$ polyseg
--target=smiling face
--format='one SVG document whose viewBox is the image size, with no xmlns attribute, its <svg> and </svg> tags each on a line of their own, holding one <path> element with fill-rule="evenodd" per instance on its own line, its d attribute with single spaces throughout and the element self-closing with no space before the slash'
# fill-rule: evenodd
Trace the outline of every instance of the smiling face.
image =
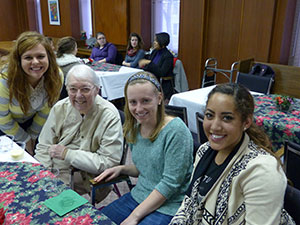
<svg viewBox="0 0 300 225">
<path fill-rule="evenodd" d="M 129 110 L 132 115 L 141 125 L 141 126 L 145 126 L 154 128 L 156 126 L 157 118 L 158 105 L 162 103 L 162 95 L 155 89 L 154 85 L 147 81 L 144 83 L 140 83 L 130 84 L 127 89 L 127 98 Z"/>
<path fill-rule="evenodd" d="M 28 76 L 29 83 L 34 87 L 39 81 L 43 75 L 47 70 L 49 66 L 49 62 L 47 52 L 43 45 L 42 44 L 38 44 L 21 55 L 21 64 L 22 68 L 24 71 Z"/>
<path fill-rule="evenodd" d="M 209 141 L 212 148 L 217 151 L 222 151 L 228 155 L 240 141 L 244 130 L 244 128 L 249 128 L 251 124 L 251 119 L 249 118 L 244 122 L 242 122 L 240 113 L 236 111 L 235 107 L 234 98 L 229 95 L 218 93 L 214 93 L 210 98 L 207 104 L 203 125 L 204 131 Z"/>
<path fill-rule="evenodd" d="M 97 41 L 101 48 L 102 47 L 106 44 L 106 38 L 103 34 L 99 34 L 97 37 Z"/>
<path fill-rule="evenodd" d="M 132 36 L 134 37 L 131 37 L 131 44 L 132 48 L 136 48 L 138 44 L 138 38 L 136 36 Z"/>
<path fill-rule="evenodd" d="M 86 79 L 77 78 L 71 75 L 70 76 L 68 82 L 67 89 L 69 97 L 69 99 L 73 107 L 77 109 L 81 114 L 87 114 L 94 104 L 95 98 L 97 95 L 99 91 L 99 89 L 88 80 Z"/>
</svg>

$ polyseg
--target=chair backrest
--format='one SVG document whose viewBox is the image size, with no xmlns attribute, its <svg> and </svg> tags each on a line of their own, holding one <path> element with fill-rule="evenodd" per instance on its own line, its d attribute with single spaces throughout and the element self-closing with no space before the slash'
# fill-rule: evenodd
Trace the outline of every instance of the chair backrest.
<svg viewBox="0 0 300 225">
<path fill-rule="evenodd" d="M 247 88 L 251 91 L 259 92 L 260 93 L 269 94 L 270 92 L 273 80 L 271 77 L 267 77 L 249 74 L 238 72 L 237 75 L 236 79 L 236 83 L 237 83 L 241 84 Z"/>
<path fill-rule="evenodd" d="M 165 111 L 167 115 L 178 117 L 182 119 L 186 125 L 187 126 L 188 126 L 187 111 L 186 107 L 176 106 L 170 105 L 166 105 L 165 107 Z"/>
<path fill-rule="evenodd" d="M 286 141 L 285 143 L 284 152 L 284 169 L 287 177 L 291 183 L 295 188 L 300 189 L 300 145 L 297 144 L 290 141 Z"/>
<path fill-rule="evenodd" d="M 300 224 L 300 212 L 299 214 L 300 206 L 300 190 L 293 187 L 289 185 L 287 185 L 287 186 L 284 199 L 284 208 L 294 220 L 297 223 L 295 224 Z"/>
<path fill-rule="evenodd" d="M 198 142 L 202 144 L 208 141 L 208 140 L 204 132 L 203 127 L 204 116 L 199 112 L 196 112 L 195 116 L 196 116 L 197 133 L 198 138 Z"/>
<path fill-rule="evenodd" d="M 123 151 L 120 163 L 120 165 L 125 165 L 128 151 L 128 142 L 127 144 L 125 137 L 123 140 Z M 123 111 L 119 110 L 118 110 L 119 112 L 122 125 L 124 124 L 125 120 L 125 115 Z"/>
</svg>

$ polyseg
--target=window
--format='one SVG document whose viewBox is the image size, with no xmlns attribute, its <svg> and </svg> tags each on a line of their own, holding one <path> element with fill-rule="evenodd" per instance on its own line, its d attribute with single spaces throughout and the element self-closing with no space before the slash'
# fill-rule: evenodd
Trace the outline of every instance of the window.
<svg viewBox="0 0 300 225">
<path fill-rule="evenodd" d="M 152 0 L 152 40 L 155 34 L 155 33 L 164 32 L 165 32 L 169 33 L 170 37 L 170 43 L 168 46 L 168 48 L 177 54 L 178 53 L 179 31 L 179 24 L 180 4 L 180 0 Z"/>
</svg>

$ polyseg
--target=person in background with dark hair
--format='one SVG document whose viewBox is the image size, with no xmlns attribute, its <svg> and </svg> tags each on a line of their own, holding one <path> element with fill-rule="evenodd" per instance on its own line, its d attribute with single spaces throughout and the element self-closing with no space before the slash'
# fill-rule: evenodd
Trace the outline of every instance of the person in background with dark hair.
<svg viewBox="0 0 300 225">
<path fill-rule="evenodd" d="M 145 55 L 145 51 L 143 50 L 143 46 L 144 44 L 142 38 L 136 33 L 131 33 L 128 40 L 127 51 L 125 58 L 125 59 L 122 63 L 123 66 L 133 67 L 134 68 L 138 68 L 138 64 L 139 60 L 143 59 Z"/>
<path fill-rule="evenodd" d="M 84 62 L 80 59 L 81 58 L 76 57 L 77 51 L 77 44 L 75 38 L 68 36 L 69 37 L 64 37 L 59 40 L 57 44 L 57 63 L 63 72 L 65 77 L 68 72 L 74 65 L 79 64 Z M 68 95 L 65 85 L 64 85 L 62 90 L 61 92 L 60 99 L 62 99 L 69 96 Z"/>
<path fill-rule="evenodd" d="M 162 77 L 172 77 L 174 76 L 173 71 L 173 63 L 174 57 L 166 47 L 167 47 L 170 41 L 170 38 L 168 33 L 162 32 L 163 33 L 159 33 L 155 34 L 153 45 L 154 50 L 151 52 L 150 59 L 143 59 L 139 61 L 139 67 L 154 74 L 156 76 L 158 80 Z M 166 99 L 170 99 L 170 98 L 174 91 L 173 89 L 172 80 L 163 80 L 162 83 L 163 92 Z"/>
<path fill-rule="evenodd" d="M 26 143 L 26 149 L 31 155 L 33 153 L 35 142 L 49 113 L 50 109 L 58 100 L 64 78 L 62 73 L 60 74 L 58 66 L 56 62 L 56 57 L 49 42 L 44 36 L 36 32 L 24 32 L 18 38 L 9 57 L 8 66 L 2 73 L 0 77 L 0 96 L 1 100 L 0 109 L 0 126 L 1 134 L 13 135 L 15 141 L 21 141 Z"/>
<path fill-rule="evenodd" d="M 125 122 L 123 128 L 124 135 L 128 143 L 132 153 L 133 165 L 127 165 L 117 166 L 106 170 L 93 180 L 97 182 L 103 180 L 107 181 L 121 174 L 126 174 L 134 177 L 138 177 L 138 181 L 135 187 L 128 193 L 104 208 L 102 212 L 116 223 L 124 225 L 127 224 L 133 225 L 138 224 L 159 224 L 161 225 L 168 224 L 178 208 L 187 189 L 191 174 L 192 164 L 193 140 L 190 132 L 182 120 L 178 118 L 174 118 L 165 114 L 164 108 L 163 97 L 161 86 L 153 74 L 143 71 L 130 77 L 125 86 Z"/>
<path fill-rule="evenodd" d="M 56 52 L 55 49 L 56 51 L 55 46 L 53 42 L 53 39 L 52 38 L 47 36 L 46 39 L 50 44 L 53 51 Z"/>
<path fill-rule="evenodd" d="M 103 32 L 98 32 L 96 35 L 97 42 L 95 46 L 94 48 L 93 46 L 92 52 L 90 58 L 94 60 L 95 61 L 101 62 L 110 63 L 114 64 L 116 62 L 117 50 L 116 46 L 111 43 L 107 42 L 105 35 Z"/>
<path fill-rule="evenodd" d="M 252 96 L 247 89 L 240 85 L 235 83 L 218 85 L 209 93 L 204 116 L 205 114 L 203 125 L 204 131 L 209 141 L 200 147 L 196 154 L 193 175 L 190 185 L 182 204 L 170 224 L 201 224 L 205 225 L 216 224 L 262 224 L 266 225 L 281 224 L 281 215 L 288 219 L 288 214 L 282 212 L 284 196 L 287 183 L 286 177 L 281 166 L 280 160 L 276 158 L 270 149 L 271 145 L 269 139 L 265 133 L 253 123 L 254 105 L 254 101 Z"/>
</svg>

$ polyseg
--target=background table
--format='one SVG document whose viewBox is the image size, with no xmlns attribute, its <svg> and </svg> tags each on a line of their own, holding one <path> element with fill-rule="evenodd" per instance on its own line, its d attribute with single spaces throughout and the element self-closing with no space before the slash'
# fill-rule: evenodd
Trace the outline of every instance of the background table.
<svg viewBox="0 0 300 225">
<path fill-rule="evenodd" d="M 50 197 L 54 197 L 62 191 L 68 189 L 59 179 L 58 182 L 57 193 L 49 193 L 42 190 L 40 177 L 51 177 L 52 174 L 39 164 L 24 162 L 0 162 L 0 202 L 2 202 L 7 210 L 6 214 L 7 222 L 6 224 L 35 224 L 39 225 L 46 224 L 53 224 L 57 225 L 64 224 L 98 224 L 103 225 L 114 224 L 113 222 L 90 204 L 87 203 L 61 217 L 59 216 L 42 203 Z"/>
<path fill-rule="evenodd" d="M 92 67 L 96 72 L 100 79 L 101 89 L 101 95 L 108 100 L 112 100 L 124 97 L 124 88 L 126 83 L 129 78 L 129 77 L 138 72 L 142 71 L 143 70 L 139 69 L 112 64 L 106 63 L 100 63 L 96 62 L 91 65 L 91 69 Z"/>
<path fill-rule="evenodd" d="M 295 99 L 295 103 L 288 112 L 280 111 L 276 106 L 274 98 L 277 95 L 261 95 L 254 97 L 255 103 L 255 111 L 254 115 L 255 121 L 258 126 L 262 127 L 271 139 L 273 151 L 277 151 L 284 145 L 284 141 L 287 140 L 300 144 L 300 99 Z"/>
</svg>

